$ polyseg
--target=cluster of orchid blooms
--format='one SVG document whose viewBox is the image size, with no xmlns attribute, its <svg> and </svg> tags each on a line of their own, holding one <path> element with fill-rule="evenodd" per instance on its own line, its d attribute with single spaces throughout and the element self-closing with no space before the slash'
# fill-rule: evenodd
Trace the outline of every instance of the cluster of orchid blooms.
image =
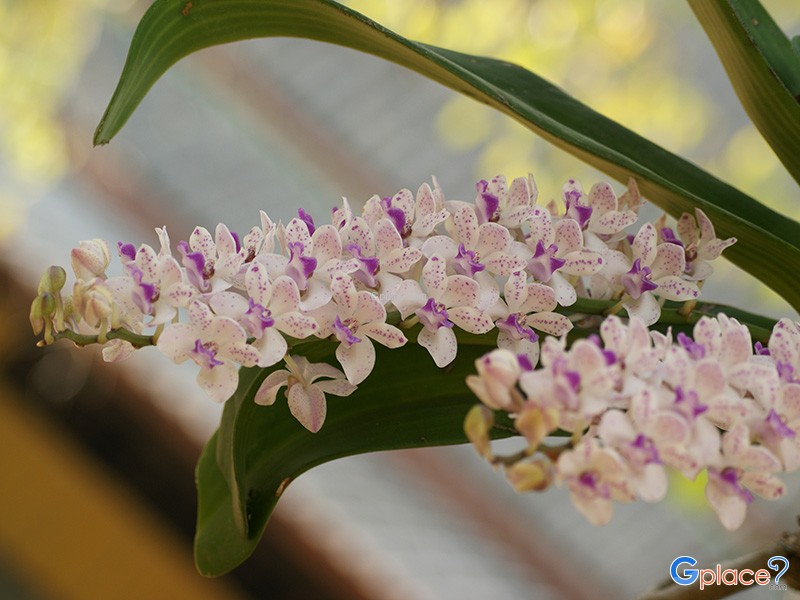
<svg viewBox="0 0 800 600">
<path fill-rule="evenodd" d="M 567 485 L 579 510 L 593 523 L 604 524 L 611 516 L 611 500 L 659 500 L 666 492 L 665 465 L 691 478 L 708 471 L 707 496 L 726 527 L 738 527 L 753 492 L 772 499 L 784 490 L 774 473 L 800 466 L 800 444 L 794 432 L 800 424 L 800 333 L 790 321 L 779 322 L 767 348 L 751 344 L 749 330 L 732 319 L 701 319 L 692 338 L 648 331 L 658 321 L 664 300 L 693 302 L 712 269 L 709 263 L 736 240 L 718 240 L 709 219 L 699 209 L 667 228 L 665 218 L 636 227 L 642 201 L 634 181 L 619 198 L 608 183 L 597 183 L 586 193 L 574 179 L 562 186 L 562 201 L 539 206 L 534 178 L 517 178 L 510 184 L 499 176 L 479 183 L 474 203 L 445 199 L 437 183 L 368 200 L 359 216 L 346 201 L 332 212 L 332 224 L 318 225 L 302 208 L 288 224 L 276 224 L 262 211 L 260 224 L 241 238 L 221 223 L 213 234 L 199 226 L 173 251 L 166 230 L 156 229 L 161 246 L 117 244 L 123 274 L 107 276 L 111 252 L 103 240 L 82 241 L 70 256 L 76 280 L 71 296 L 62 296 L 67 274 L 58 266 L 47 270 L 31 309 L 32 326 L 47 344 L 64 337 L 80 344 L 101 343 L 105 360 L 121 360 L 141 346 L 154 345 L 177 364 L 191 359 L 199 368 L 198 385 L 213 399 L 222 403 L 236 391 L 239 365 L 267 368 L 285 363 L 266 377 L 254 398 L 258 404 L 273 405 L 283 387 L 292 414 L 312 433 L 325 423 L 326 395 L 348 396 L 371 374 L 375 361 L 374 341 L 389 348 L 401 347 L 412 334 L 440 368 L 452 363 L 458 352 L 457 330 L 495 337 L 497 348 L 476 362 L 478 373 L 466 381 L 482 402 L 468 414 L 464 430 L 480 452 L 500 466 L 518 490 L 543 490 L 554 481 Z M 615 301 L 611 314 L 625 308 L 628 324 L 612 314 L 601 324 L 599 336 L 580 339 L 567 348 L 565 335 L 582 315 L 565 316 L 580 297 Z M 527 446 L 512 457 L 495 457 L 489 439 L 496 411 L 508 412 Z M 301 344 L 314 339 L 332 340 L 341 370 L 327 363 L 310 363 L 301 353 Z M 568 444 L 552 445 L 552 433 L 571 433 Z"/>
</svg>

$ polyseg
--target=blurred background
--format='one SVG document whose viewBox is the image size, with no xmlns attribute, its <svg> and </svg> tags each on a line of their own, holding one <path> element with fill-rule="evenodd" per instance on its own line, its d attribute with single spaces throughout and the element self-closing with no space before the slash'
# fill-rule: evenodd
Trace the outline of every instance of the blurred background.
<svg viewBox="0 0 800 600">
<path fill-rule="evenodd" d="M 509 119 L 407 71 L 368 56 L 304 40 L 258 40 L 211 49 L 184 60 L 159 81 L 120 134 L 107 147 L 91 148 L 93 131 L 116 84 L 133 30 L 149 2 L 90 0 L 0 0 L 0 397 L 0 598 L 47 600 L 97 598 L 453 599 L 588 598 L 629 597 L 666 577 L 671 559 L 687 553 L 709 564 L 753 550 L 796 524 L 800 478 L 788 477 L 788 496 L 776 502 L 756 501 L 741 531 L 726 533 L 702 500 L 702 485 L 675 481 L 669 499 L 657 505 L 620 505 L 610 526 L 593 529 L 573 510 L 563 489 L 519 497 L 468 446 L 347 458 L 318 468 L 291 484 L 252 559 L 222 579 L 206 580 L 195 573 L 191 553 L 195 514 L 193 467 L 202 446 L 217 426 L 220 411 L 194 386 L 194 370 L 177 368 L 153 350 L 120 364 L 104 365 L 96 351 L 75 352 L 65 343 L 37 349 L 26 317 L 40 274 L 50 264 L 68 265 L 70 249 L 81 239 L 156 243 L 153 227 L 166 225 L 175 241 L 186 238 L 194 224 L 213 228 L 219 220 L 238 230 L 257 224 L 259 208 L 287 221 L 301 205 L 321 222 L 343 195 L 357 206 L 373 194 L 389 195 L 437 177 L 448 198 L 473 199 L 475 181 L 503 172 L 509 178 L 534 173 L 542 202 L 558 197 L 564 180 L 576 176 L 587 188 L 603 176 L 544 142 Z M 696 163 L 772 207 L 797 217 L 798 190 L 740 108 L 711 47 L 683 2 L 607 0 L 369 0 L 353 0 L 350 6 L 412 39 L 517 62 L 549 78 L 592 107 Z M 704 292 L 707 297 L 776 316 L 795 314 L 775 296 L 726 263 Z M 800 4 L 793 0 L 763 2 L 790 35 L 800 31 Z"/>
</svg>

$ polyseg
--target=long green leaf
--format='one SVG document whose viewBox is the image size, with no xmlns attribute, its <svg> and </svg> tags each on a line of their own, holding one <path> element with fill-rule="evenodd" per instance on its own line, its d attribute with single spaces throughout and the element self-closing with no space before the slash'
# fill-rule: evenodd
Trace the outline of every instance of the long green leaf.
<svg viewBox="0 0 800 600">
<path fill-rule="evenodd" d="M 800 57 L 794 51 L 791 43 L 758 0 L 689 0 L 691 6 L 714 46 L 737 94 L 743 106 L 763 136 L 795 179 L 800 183 Z"/>
<path fill-rule="evenodd" d="M 316 434 L 308 432 L 292 417 L 282 393 L 274 406 L 262 407 L 253 402 L 254 394 L 269 370 L 242 369 L 239 389 L 226 405 L 220 430 L 209 443 L 200 460 L 197 471 L 199 507 L 195 547 L 196 564 L 202 574 L 219 575 L 235 567 L 250 555 L 262 534 L 268 518 L 289 482 L 313 466 L 341 457 L 365 452 L 460 443 L 467 441 L 462 427 L 465 414 L 476 401 L 464 382 L 467 374 L 474 371 L 473 360 L 488 350 L 487 346 L 460 346 L 459 359 L 445 371 L 436 367 L 426 350 L 412 343 L 401 348 L 389 351 L 379 346 L 375 370 L 350 398 L 328 397 L 328 412 L 324 427 Z M 332 345 L 314 344 L 310 360 L 316 361 L 330 352 Z M 494 437 L 506 437 L 514 433 L 509 422 L 495 427 Z"/>
<path fill-rule="evenodd" d="M 800 225 L 768 208 L 702 170 L 588 108 L 538 76 L 518 66 L 498 60 L 472 56 L 409 41 L 331 0 L 199 0 L 192 2 L 157 0 L 144 16 L 134 36 L 121 79 L 97 131 L 94 143 L 106 143 L 116 134 L 157 79 L 175 62 L 199 49 L 218 44 L 257 37 L 282 36 L 302 37 L 346 46 L 391 60 L 508 114 L 548 140 L 623 182 L 635 176 L 644 195 L 676 217 L 699 206 L 715 223 L 721 236 L 736 236 L 740 242 L 725 253 L 728 258 L 770 286 L 796 308 L 800 310 L 800 288 L 785 274 L 800 272 Z"/>
</svg>

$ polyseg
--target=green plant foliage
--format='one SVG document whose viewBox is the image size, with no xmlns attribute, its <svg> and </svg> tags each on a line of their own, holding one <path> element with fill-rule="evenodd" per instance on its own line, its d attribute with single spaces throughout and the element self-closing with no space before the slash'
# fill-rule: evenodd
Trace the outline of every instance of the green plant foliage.
<svg viewBox="0 0 800 600">
<path fill-rule="evenodd" d="M 350 397 L 328 397 L 328 411 L 324 427 L 317 433 L 310 433 L 292 417 L 282 392 L 274 406 L 266 407 L 256 405 L 253 399 L 260 384 L 272 369 L 242 369 L 237 393 L 226 404 L 220 429 L 207 445 L 197 469 L 199 508 L 195 548 L 196 563 L 201 574 L 219 575 L 235 567 L 249 556 L 260 538 L 269 516 L 289 482 L 312 467 L 331 460 L 364 452 L 463 443 L 467 441 L 463 429 L 464 416 L 476 400 L 465 384 L 465 377 L 474 371 L 474 360 L 490 349 L 494 342 L 486 338 L 482 344 L 460 344 L 459 359 L 446 369 L 437 368 L 424 348 L 412 343 L 393 351 L 378 346 L 375 370 Z M 318 362 L 332 356 L 334 344 L 318 342 L 300 347 L 310 349 L 309 360 Z M 511 423 L 502 421 L 495 426 L 494 437 L 507 437 L 516 433 Z"/>
<path fill-rule="evenodd" d="M 792 44 L 757 0 L 732 0 L 722 1 L 690 0 L 691 6 L 714 46 L 737 94 L 747 113 L 794 179 L 800 182 L 800 57 L 792 48 Z"/>
<path fill-rule="evenodd" d="M 186 3 L 174 0 L 157 0 L 144 16 L 134 36 L 121 79 L 97 131 L 94 143 L 106 143 L 116 134 L 156 80 L 174 63 L 195 51 L 218 44 L 257 37 L 294 36 L 335 43 L 379 56 L 411 69 L 508 114 L 548 140 L 623 182 L 634 176 L 644 195 L 676 217 L 700 206 L 715 223 L 721 235 L 740 239 L 725 255 L 779 293 L 796 308 L 800 309 L 800 289 L 784 274 L 800 270 L 800 224 L 773 211 L 683 159 L 672 154 L 583 105 L 553 85 L 525 69 L 506 62 L 463 54 L 410 41 L 331 0 L 221 0 Z"/>
</svg>

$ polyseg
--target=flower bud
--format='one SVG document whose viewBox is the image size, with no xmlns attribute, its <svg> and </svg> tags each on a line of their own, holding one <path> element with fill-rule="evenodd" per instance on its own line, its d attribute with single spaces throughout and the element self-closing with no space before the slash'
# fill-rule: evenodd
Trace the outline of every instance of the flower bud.
<svg viewBox="0 0 800 600">
<path fill-rule="evenodd" d="M 71 252 L 71 262 L 73 270 L 77 278 L 83 280 L 89 280 L 96 277 L 105 278 L 105 271 L 109 264 L 110 260 L 110 253 L 106 242 L 101 239 L 94 239 L 81 241 L 78 248 L 74 248 Z"/>
<path fill-rule="evenodd" d="M 35 335 L 41 334 L 45 327 L 46 322 L 50 322 L 56 310 L 56 299 L 52 293 L 45 291 L 40 293 L 33 301 L 31 305 L 30 316 L 30 321 Z"/>
<path fill-rule="evenodd" d="M 111 292 L 104 284 L 102 280 L 96 278 L 89 282 L 78 281 L 74 286 L 73 300 L 77 314 L 83 319 L 88 326 L 96 329 L 101 327 L 104 323 L 108 323 L 113 312 L 114 300 Z"/>
<path fill-rule="evenodd" d="M 506 475 L 508 480 L 517 492 L 536 491 L 542 491 L 550 487 L 554 479 L 552 465 L 548 459 L 544 458 L 538 458 L 531 461 L 521 461 L 514 464 L 506 469 Z"/>
<path fill-rule="evenodd" d="M 554 407 L 542 407 L 532 404 L 528 404 L 523 409 L 515 420 L 515 428 L 525 437 L 529 444 L 529 448 L 532 452 L 536 450 L 547 435 L 553 432 L 558 427 L 558 410 Z"/>
<path fill-rule="evenodd" d="M 467 377 L 467 384 L 483 403 L 494 409 L 502 409 L 513 412 L 519 408 L 519 401 L 513 397 L 512 392 L 520 374 L 521 370 L 517 356 L 513 352 L 502 349 L 497 349 L 480 358 L 475 362 L 478 375 Z"/>
<path fill-rule="evenodd" d="M 49 292 L 52 294 L 57 294 L 64 286 L 66 282 L 66 272 L 61 266 L 50 266 L 41 277 L 38 289 L 38 293 Z"/>
<path fill-rule="evenodd" d="M 481 456 L 491 461 L 493 457 L 490 444 L 489 432 L 494 424 L 494 413 L 487 407 L 477 404 L 471 408 L 466 417 L 464 423 L 464 430 L 467 437 Z"/>
</svg>

